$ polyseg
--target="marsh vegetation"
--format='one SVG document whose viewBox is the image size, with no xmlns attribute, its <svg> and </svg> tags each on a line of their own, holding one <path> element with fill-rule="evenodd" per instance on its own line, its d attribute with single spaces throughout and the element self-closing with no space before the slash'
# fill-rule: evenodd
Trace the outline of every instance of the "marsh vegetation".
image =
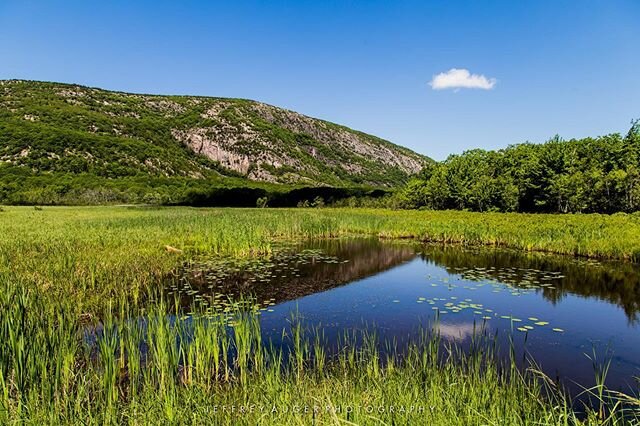
<svg viewBox="0 0 640 426">
<path fill-rule="evenodd" d="M 395 423 L 470 424 L 481 418 L 487 423 L 512 424 L 622 423 L 637 421 L 637 398 L 608 391 L 603 380 L 607 364 L 599 363 L 588 393 L 589 405 L 577 404 L 535 365 L 523 369 L 512 356 L 503 357 L 478 317 L 478 331 L 464 347 L 445 341 L 437 326 L 444 319 L 434 315 L 406 345 L 394 345 L 369 329 L 335 332 L 339 351 L 333 353 L 325 343 L 330 333 L 324 328 L 304 321 L 304 312 L 290 314 L 277 345 L 265 338 L 262 317 L 282 301 L 277 294 L 236 294 L 213 306 L 199 303 L 196 291 L 187 303 L 174 289 L 183 288 L 184 268 L 204 274 L 196 278 L 213 287 L 228 275 L 257 272 L 260 277 L 285 275 L 281 248 L 298 242 L 359 235 L 386 239 L 407 238 L 473 247 L 484 245 L 510 247 L 518 252 L 545 251 L 603 259 L 638 260 L 640 245 L 636 215 L 576 215 L 550 216 L 336 209 L 256 210 L 167 208 L 6 208 L 0 214 L 0 347 L 0 418 L 2 422 L 71 423 L 82 417 L 87 423 L 189 423 L 205 418 L 222 423 L 358 423 Z M 293 281 L 312 260 L 351 273 L 354 279 L 369 276 L 367 263 L 351 263 L 338 254 L 311 248 L 294 256 L 300 267 L 286 270 Z M 506 284 L 525 293 L 536 279 L 543 290 L 544 275 L 522 278 L 516 273 L 504 276 L 487 268 L 467 270 L 467 279 L 514 281 Z M 378 270 L 404 263 L 408 255 L 403 245 L 389 259 L 372 269 Z M 463 299 L 439 307 L 453 311 L 467 312 Z M 342 284 L 324 276 L 320 281 L 326 290 Z M 432 296 L 409 301 L 426 309 Z M 406 301 L 397 296 L 388 302 L 401 308 Z M 479 302 L 466 302 L 471 316 Z M 564 324 L 551 323 L 542 327 L 559 328 Z M 227 269 L 214 266 L 223 258 Z M 450 258 L 449 267 L 458 268 Z"/>
</svg>

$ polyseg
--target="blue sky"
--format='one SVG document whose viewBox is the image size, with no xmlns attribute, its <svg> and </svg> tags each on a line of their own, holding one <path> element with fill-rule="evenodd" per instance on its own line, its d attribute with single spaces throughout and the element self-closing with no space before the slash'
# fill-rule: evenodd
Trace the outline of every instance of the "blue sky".
<svg viewBox="0 0 640 426">
<path fill-rule="evenodd" d="M 539 143 L 556 134 L 568 138 L 627 131 L 632 118 L 640 118 L 640 1 L 541 0 L 535 1 L 225 1 L 58 1 L 0 0 L 0 79 L 15 78 L 68 82 L 126 91 L 165 94 L 192 94 L 256 99 L 372 133 L 438 159 L 473 148 L 492 149 L 527 140 Z M 485 88 L 442 88 L 432 77 L 452 69 L 469 70 L 467 78 L 457 70 L 452 77 L 437 80 L 446 87 L 458 84 L 479 85 Z"/>
</svg>

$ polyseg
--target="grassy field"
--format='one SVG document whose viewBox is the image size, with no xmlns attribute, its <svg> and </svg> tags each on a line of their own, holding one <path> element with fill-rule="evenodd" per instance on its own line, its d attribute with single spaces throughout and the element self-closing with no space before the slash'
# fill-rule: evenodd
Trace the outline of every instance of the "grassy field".
<svg viewBox="0 0 640 426">
<path fill-rule="evenodd" d="M 49 296 L 74 298 L 79 307 L 95 304 L 121 294 L 136 299 L 141 291 L 155 285 L 177 265 L 193 254 L 203 253 L 246 256 L 270 253 L 272 241 L 279 239 L 331 237 L 354 234 L 376 235 L 388 238 L 411 238 L 448 243 L 483 244 L 582 256 L 640 261 L 640 215 L 542 215 L 437 211 L 401 211 L 350 209 L 222 209 L 91 207 L 82 208 L 46 207 L 39 211 L 32 207 L 5 207 L 0 216 L 0 271 L 27 281 Z M 177 248 L 183 253 L 167 252 L 166 245 Z"/>
<path fill-rule="evenodd" d="M 174 269 L 195 255 L 206 253 L 234 256 L 268 256 L 275 241 L 363 234 L 394 238 L 413 238 L 450 243 L 483 244 L 616 259 L 640 260 L 640 217 L 633 215 L 547 215 L 323 209 L 267 210 L 105 207 L 44 209 L 5 207 L 0 217 L 0 423 L 24 420 L 34 423 L 145 423 L 201 423 L 203 417 L 222 424 L 246 423 L 301 424 L 369 423 L 492 424 L 569 424 L 579 422 L 565 400 L 546 382 L 507 366 L 499 369 L 487 344 L 472 354 L 449 357 L 436 354 L 437 336 L 428 336 L 401 361 L 381 364 L 376 350 L 347 350 L 337 359 L 328 360 L 314 342 L 320 331 L 308 333 L 293 325 L 290 331 L 292 354 L 262 347 L 255 312 L 239 307 L 228 316 L 211 316 L 197 310 L 189 319 L 158 296 L 164 284 L 171 281 Z M 586 414 L 585 423 L 624 423 L 619 407 L 612 411 L 594 409 Z M 93 346 L 87 342 L 86 334 L 98 340 Z"/>
</svg>

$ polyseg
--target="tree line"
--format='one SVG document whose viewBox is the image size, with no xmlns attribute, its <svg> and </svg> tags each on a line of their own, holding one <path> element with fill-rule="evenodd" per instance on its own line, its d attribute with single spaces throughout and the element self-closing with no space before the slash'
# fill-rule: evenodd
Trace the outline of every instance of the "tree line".
<svg viewBox="0 0 640 426">
<path fill-rule="evenodd" d="M 635 120 L 626 136 L 614 134 L 593 138 L 563 140 L 557 136 L 542 144 L 525 143 L 512 145 L 504 149 L 493 151 L 477 149 L 467 151 L 460 155 L 452 155 L 442 162 L 430 164 L 396 194 L 396 203 L 403 208 L 453 209 L 483 211 L 570 213 L 602 213 L 631 212 L 640 210 L 640 120 Z"/>
</svg>

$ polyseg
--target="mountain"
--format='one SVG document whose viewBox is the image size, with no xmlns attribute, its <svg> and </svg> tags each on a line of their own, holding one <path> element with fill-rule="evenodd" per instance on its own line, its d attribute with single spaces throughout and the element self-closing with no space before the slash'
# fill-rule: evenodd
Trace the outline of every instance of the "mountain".
<svg viewBox="0 0 640 426">
<path fill-rule="evenodd" d="M 432 160 L 388 141 L 329 122 L 308 117 L 298 113 L 251 100 L 188 96 L 167 96 L 124 93 L 67 84 L 16 80 L 0 81 L 0 174 L 16 176 L 23 175 L 44 179 L 48 176 L 62 176 L 71 181 L 82 175 L 87 182 L 124 180 L 140 182 L 177 180 L 223 184 L 227 186 L 273 184 L 296 186 L 365 186 L 381 188 L 398 186 Z M 4 193 L 11 192 L 10 182 L 4 178 Z"/>
</svg>

